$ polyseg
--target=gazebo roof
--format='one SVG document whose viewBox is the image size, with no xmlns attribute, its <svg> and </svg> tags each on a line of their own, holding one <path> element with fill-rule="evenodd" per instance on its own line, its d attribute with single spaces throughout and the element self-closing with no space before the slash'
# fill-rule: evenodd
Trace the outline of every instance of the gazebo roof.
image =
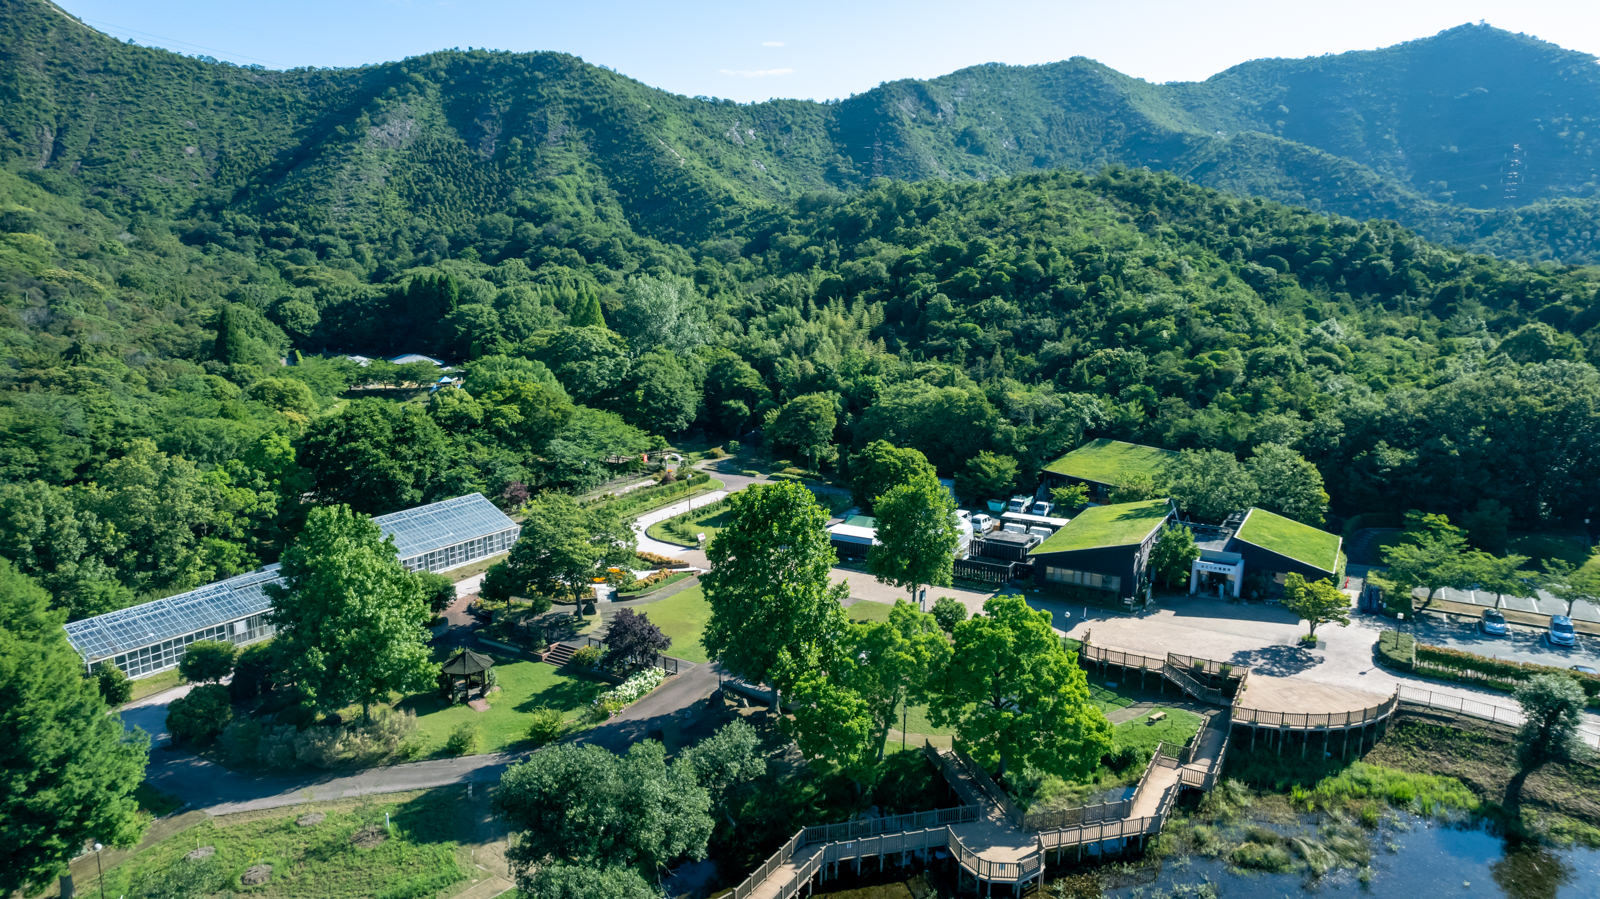
<svg viewBox="0 0 1600 899">
<path fill-rule="evenodd" d="M 493 660 L 488 656 L 464 649 L 444 663 L 441 670 L 444 674 L 461 675 L 468 675 L 481 673 L 493 667 Z"/>
</svg>

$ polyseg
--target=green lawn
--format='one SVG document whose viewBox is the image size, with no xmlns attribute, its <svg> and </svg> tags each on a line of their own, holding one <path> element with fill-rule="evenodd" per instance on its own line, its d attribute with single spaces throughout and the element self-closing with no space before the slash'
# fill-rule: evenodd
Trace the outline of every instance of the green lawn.
<svg viewBox="0 0 1600 899">
<path fill-rule="evenodd" d="M 662 600 L 635 607 L 637 612 L 646 613 L 650 621 L 673 640 L 665 654 L 693 662 L 703 663 L 709 661 L 700 640 L 711 612 L 702 588 L 697 584 Z"/>
<path fill-rule="evenodd" d="M 893 606 L 889 604 L 869 601 L 860 601 L 846 608 L 848 616 L 852 621 L 863 622 L 882 622 L 887 621 Z"/>
<path fill-rule="evenodd" d="M 142 678 L 130 681 L 132 689 L 130 701 L 141 699 L 180 685 L 182 681 L 177 669 L 173 668 Z"/>
<path fill-rule="evenodd" d="M 1147 477 L 1157 483 L 1163 482 L 1168 469 L 1177 458 L 1177 453 L 1163 449 L 1103 438 L 1093 440 L 1046 465 L 1046 471 L 1066 476 L 1108 485 L 1126 485 L 1141 477 Z"/>
<path fill-rule="evenodd" d="M 905 725 L 905 732 L 909 734 L 917 734 L 941 736 L 951 736 L 955 734 L 954 726 L 941 727 L 933 725 L 929 719 L 927 706 L 918 704 L 912 704 L 906 709 L 902 720 Z M 897 721 L 894 727 L 899 728 L 901 722 Z"/>
<path fill-rule="evenodd" d="M 1236 536 L 1240 540 L 1331 573 L 1337 570 L 1341 542 L 1339 536 L 1304 524 L 1259 508 L 1252 508 Z"/>
<path fill-rule="evenodd" d="M 105 873 L 103 885 L 92 876 L 79 879 L 78 894 L 116 896 L 173 896 L 232 895 L 241 890 L 240 877 L 254 865 L 271 865 L 270 879 L 263 885 L 243 888 L 249 895 L 269 899 L 351 899 L 376 896 L 434 897 L 469 879 L 471 860 L 462 844 L 473 840 L 475 824 L 470 813 L 482 814 L 482 809 L 471 809 L 458 788 L 411 795 L 300 805 L 264 813 L 247 813 L 203 820 L 139 851 Z M 374 845 L 357 845 L 351 838 L 365 827 L 384 837 Z M 310 813 L 323 813 L 326 819 L 304 828 L 296 820 Z M 210 846 L 208 857 L 192 860 L 186 856 Z"/>
<path fill-rule="evenodd" d="M 1102 686 L 1090 684 L 1089 688 L 1091 699 L 1102 712 L 1108 714 L 1112 711 L 1130 706 L 1136 701 L 1132 696 L 1114 691 Z"/>
<path fill-rule="evenodd" d="M 1033 550 L 1034 554 L 1130 545 L 1139 543 L 1167 518 L 1171 509 L 1170 500 L 1164 498 L 1137 502 L 1089 507 Z"/>
<path fill-rule="evenodd" d="M 701 509 L 697 509 L 652 525 L 647 530 L 648 536 L 658 540 L 694 546 L 697 534 L 704 533 L 707 545 L 730 520 L 730 514 L 726 504 L 719 501 Z"/>
<path fill-rule="evenodd" d="M 1175 752 L 1188 742 L 1199 730 L 1203 722 L 1200 715 L 1181 709 L 1161 707 L 1148 710 L 1135 719 L 1114 726 L 1114 740 L 1118 746 L 1134 746 L 1146 754 L 1152 753 L 1158 743 L 1165 743 L 1167 750 Z M 1165 711 L 1166 718 L 1155 722 L 1149 721 L 1149 715 Z"/>
<path fill-rule="evenodd" d="M 477 712 L 465 705 L 449 705 L 434 691 L 410 697 L 398 706 L 416 713 L 422 756 L 440 755 L 452 732 L 461 724 L 470 722 L 476 726 L 478 734 L 477 752 L 484 753 L 503 750 L 516 746 L 524 740 L 529 723 L 528 713 L 535 707 L 544 706 L 561 709 L 570 723 L 579 721 L 594 699 L 611 686 L 601 680 L 567 674 L 546 663 L 496 657 L 495 670 L 500 690 L 489 697 L 490 711 Z"/>
</svg>

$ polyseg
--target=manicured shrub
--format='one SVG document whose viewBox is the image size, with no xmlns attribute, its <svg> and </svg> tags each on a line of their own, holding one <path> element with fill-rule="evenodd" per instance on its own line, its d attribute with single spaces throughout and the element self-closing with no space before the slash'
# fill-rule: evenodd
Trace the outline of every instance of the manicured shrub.
<svg viewBox="0 0 1600 899">
<path fill-rule="evenodd" d="M 117 706 L 130 700 L 132 695 L 132 683 L 126 674 L 112 662 L 103 662 L 96 666 L 95 673 L 98 688 L 102 697 L 109 706 Z"/>
<path fill-rule="evenodd" d="M 566 733 L 566 725 L 562 711 L 546 707 L 538 707 L 531 711 L 528 733 L 529 740 L 536 746 L 544 746 L 561 738 Z"/>
<path fill-rule="evenodd" d="M 478 742 L 478 734 L 476 726 L 469 722 L 460 725 L 452 731 L 444 747 L 446 754 L 454 756 L 470 755 L 476 750 Z"/>
<path fill-rule="evenodd" d="M 197 641 L 189 645 L 179 665 L 179 674 L 185 680 L 196 683 L 208 683 L 220 681 L 233 672 L 239 649 L 232 644 L 220 641 Z"/>
<path fill-rule="evenodd" d="M 931 612 L 940 628 L 948 634 L 952 632 L 955 626 L 965 620 L 968 613 L 964 604 L 952 597 L 945 596 L 937 599 L 931 608 Z"/>
<path fill-rule="evenodd" d="M 226 688 L 216 684 L 203 684 L 192 689 L 188 694 L 173 701 L 170 706 L 167 718 L 167 729 L 176 742 L 202 746 L 212 744 L 233 718 L 231 699 Z"/>
<path fill-rule="evenodd" d="M 233 677 L 228 686 L 234 702 L 247 702 L 257 699 L 269 692 L 275 687 L 278 664 L 273 644 L 269 641 L 247 646 L 240 651 L 234 665 Z"/>
<path fill-rule="evenodd" d="M 582 670 L 593 670 L 599 666 L 603 653 L 600 647 L 593 645 L 586 645 L 575 651 L 569 663 L 576 668 Z"/>
</svg>

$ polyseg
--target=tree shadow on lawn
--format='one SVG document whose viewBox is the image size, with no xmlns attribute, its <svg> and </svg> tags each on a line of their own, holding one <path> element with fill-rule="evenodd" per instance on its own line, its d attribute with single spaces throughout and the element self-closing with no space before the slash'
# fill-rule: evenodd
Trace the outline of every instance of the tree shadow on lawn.
<svg viewBox="0 0 1600 899">
<path fill-rule="evenodd" d="M 516 711 L 526 713 L 541 707 L 555 708 L 564 712 L 576 710 L 590 705 L 594 698 L 611 686 L 607 681 L 581 674 L 567 674 L 563 672 L 564 679 L 537 693 L 525 697 L 514 706 Z M 491 706 L 495 699 L 491 696 Z"/>
<path fill-rule="evenodd" d="M 1307 650 L 1296 645 L 1277 644 L 1259 649 L 1235 652 L 1228 660 L 1232 665 L 1250 668 L 1254 672 L 1269 676 L 1281 677 L 1303 673 L 1322 661 Z"/>
<path fill-rule="evenodd" d="M 504 827 L 493 813 L 488 785 L 476 784 L 469 789 L 465 786 L 450 786 L 431 789 L 397 806 L 391 813 L 391 821 L 402 831 L 409 842 L 416 844 L 453 842 L 470 843 L 505 832 Z"/>
</svg>

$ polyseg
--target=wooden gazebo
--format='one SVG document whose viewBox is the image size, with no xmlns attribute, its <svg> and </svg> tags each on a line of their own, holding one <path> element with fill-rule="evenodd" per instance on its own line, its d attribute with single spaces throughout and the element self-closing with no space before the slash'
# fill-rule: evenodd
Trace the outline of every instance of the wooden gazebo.
<svg viewBox="0 0 1600 899">
<path fill-rule="evenodd" d="M 487 656 L 464 648 L 445 662 L 441 668 L 440 679 L 441 688 L 447 697 L 453 696 L 460 686 L 469 696 L 475 682 L 480 689 L 480 696 L 487 696 L 489 685 L 489 673 L 493 666 L 493 660 Z"/>
</svg>

